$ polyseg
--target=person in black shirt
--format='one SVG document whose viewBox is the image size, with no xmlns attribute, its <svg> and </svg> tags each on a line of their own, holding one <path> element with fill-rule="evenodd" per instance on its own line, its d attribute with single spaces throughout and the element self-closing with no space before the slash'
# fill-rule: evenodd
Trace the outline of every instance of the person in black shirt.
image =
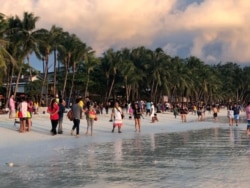
<svg viewBox="0 0 250 188">
<path fill-rule="evenodd" d="M 141 123 L 140 119 L 141 119 L 142 112 L 140 108 L 139 107 L 138 103 L 135 103 L 134 105 L 133 112 L 135 123 L 135 132 L 139 131 L 140 132 Z"/>
<path fill-rule="evenodd" d="M 234 111 L 234 120 L 236 124 L 237 127 L 239 122 L 240 106 L 236 104 L 234 104 L 234 105 L 234 106 L 232 110 Z"/>
<path fill-rule="evenodd" d="M 65 101 L 61 98 L 59 100 L 59 113 L 58 111 L 59 117 L 59 123 L 58 130 L 58 134 L 63 134 L 63 129 L 62 125 L 63 121 L 63 117 L 65 110 L 65 105 L 66 105 Z"/>
</svg>

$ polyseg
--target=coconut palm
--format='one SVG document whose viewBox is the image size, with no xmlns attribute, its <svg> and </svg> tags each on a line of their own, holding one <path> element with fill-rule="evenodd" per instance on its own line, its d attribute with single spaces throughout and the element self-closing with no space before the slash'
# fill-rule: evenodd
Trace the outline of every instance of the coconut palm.
<svg viewBox="0 0 250 188">
<path fill-rule="evenodd" d="M 43 81 L 43 87 L 46 91 L 45 95 L 47 96 L 48 94 L 48 89 L 47 83 L 48 85 L 48 79 L 49 59 L 50 54 L 53 53 L 53 60 L 54 58 L 53 69 L 54 73 L 53 78 L 53 95 L 55 96 L 57 91 L 56 87 L 57 79 L 56 80 L 57 71 L 56 66 L 57 68 L 57 51 L 61 46 L 59 42 L 61 36 L 63 32 L 62 28 L 53 25 L 50 30 L 42 29 L 40 29 L 35 32 L 34 33 L 37 38 L 39 49 L 38 53 L 36 53 L 37 58 L 41 60 L 45 61 L 45 67 Z M 41 91 L 41 97 L 44 91 L 44 90 Z"/>
<path fill-rule="evenodd" d="M 108 92 L 107 93 L 106 98 L 105 100 L 109 99 L 113 90 L 114 90 L 115 81 L 117 74 L 117 67 L 118 65 L 121 61 L 121 52 L 119 51 L 116 52 L 112 49 L 108 49 L 103 55 L 102 64 L 108 65 L 107 66 L 108 70 L 106 70 L 106 75 Z M 111 82 L 109 85 L 109 80 L 111 77 Z"/>
<path fill-rule="evenodd" d="M 68 73 L 74 71 L 75 69 L 74 60 L 73 62 L 72 55 L 75 53 L 76 49 L 76 44 L 79 43 L 79 38 L 74 34 L 70 34 L 67 32 L 63 32 L 62 36 L 60 39 L 61 48 L 59 49 L 58 50 L 58 57 L 59 61 L 63 63 L 64 68 L 65 72 L 64 81 L 62 92 L 62 97 L 64 98 L 66 95 L 66 89 L 68 77 Z"/>
</svg>

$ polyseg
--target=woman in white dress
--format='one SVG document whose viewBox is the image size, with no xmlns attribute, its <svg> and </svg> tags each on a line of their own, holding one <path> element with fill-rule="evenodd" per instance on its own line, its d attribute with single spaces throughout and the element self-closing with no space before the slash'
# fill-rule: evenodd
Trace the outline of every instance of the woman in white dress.
<svg viewBox="0 0 250 188">
<path fill-rule="evenodd" d="M 115 102 L 115 105 L 113 109 L 112 108 L 111 120 L 113 120 L 114 119 L 112 132 L 114 132 L 116 126 L 117 128 L 118 126 L 118 133 L 121 133 L 121 128 L 123 124 L 123 120 L 122 120 L 124 116 L 123 112 L 118 102 Z"/>
</svg>

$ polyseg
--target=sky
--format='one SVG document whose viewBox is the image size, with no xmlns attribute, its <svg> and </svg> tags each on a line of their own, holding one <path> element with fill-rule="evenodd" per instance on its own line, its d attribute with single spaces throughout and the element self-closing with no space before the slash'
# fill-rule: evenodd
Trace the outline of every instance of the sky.
<svg viewBox="0 0 250 188">
<path fill-rule="evenodd" d="M 17 15 L 22 18 L 24 12 L 31 12 L 40 18 L 36 25 L 36 29 L 44 28 L 49 30 L 54 25 L 62 28 L 70 33 L 75 34 L 85 43 L 96 51 L 97 56 L 101 56 L 101 54 L 110 48 L 117 50 L 125 47 L 132 48 L 136 48 L 142 46 L 154 50 L 159 47 L 163 49 L 166 54 L 183 58 L 194 56 L 199 58 L 207 64 L 213 64 L 229 62 L 234 62 L 241 65 L 250 65 L 250 36 L 249 32 L 250 14 L 250 0 L 69 0 L 13 0 L 9 1 L 5 0 L 0 0 L 0 12 L 8 16 L 13 16 Z"/>
</svg>

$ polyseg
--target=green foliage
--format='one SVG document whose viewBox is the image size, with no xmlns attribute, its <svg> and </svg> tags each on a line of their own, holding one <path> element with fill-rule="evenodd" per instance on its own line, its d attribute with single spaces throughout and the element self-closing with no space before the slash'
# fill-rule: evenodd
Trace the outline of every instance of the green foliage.
<svg viewBox="0 0 250 188">
<path fill-rule="evenodd" d="M 246 102 L 250 97 L 250 67 L 241 67 L 235 63 L 229 62 L 223 64 L 209 65 L 202 61 L 198 58 L 193 56 L 183 59 L 179 57 L 172 57 L 167 54 L 159 47 L 154 50 L 148 49 L 143 46 L 131 49 L 125 48 L 119 50 L 109 49 L 100 57 L 95 57 L 95 51 L 74 34 L 69 33 L 60 28 L 53 25 L 49 31 L 45 29 L 35 30 L 35 24 L 39 18 L 30 13 L 25 12 L 22 20 L 17 16 L 6 19 L 5 15 L 0 14 L 0 66 L 1 72 L 0 83 L 3 83 L 3 79 L 12 73 L 16 76 L 21 73 L 23 75 L 33 75 L 38 73 L 32 71 L 31 67 L 24 63 L 26 58 L 31 52 L 35 53 L 40 62 L 49 64 L 48 60 L 50 55 L 54 55 L 54 68 L 60 64 L 61 69 L 54 72 L 53 85 L 56 91 L 64 93 L 65 98 L 73 97 L 77 95 L 90 95 L 101 101 L 118 95 L 129 101 L 141 99 L 148 99 L 158 103 L 162 95 L 168 95 L 170 99 L 185 98 L 192 102 L 202 101 L 206 103 L 216 103 L 221 102 L 226 103 L 235 101 Z M 41 94 L 41 89 L 48 83 L 48 79 L 44 75 L 44 82 L 38 81 L 28 83 L 26 90 L 29 95 L 39 98 Z"/>
</svg>

